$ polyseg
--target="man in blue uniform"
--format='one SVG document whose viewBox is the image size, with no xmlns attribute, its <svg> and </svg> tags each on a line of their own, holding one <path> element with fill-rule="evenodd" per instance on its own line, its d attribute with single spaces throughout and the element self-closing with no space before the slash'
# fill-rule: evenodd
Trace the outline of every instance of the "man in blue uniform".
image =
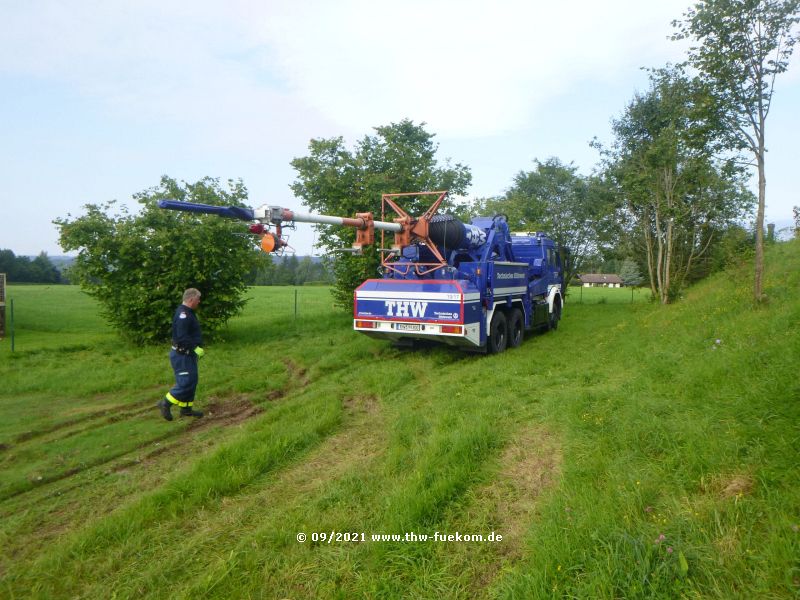
<svg viewBox="0 0 800 600">
<path fill-rule="evenodd" d="M 200 302 L 201 293 L 196 288 L 189 288 L 184 292 L 182 304 L 177 307 L 173 316 L 172 327 L 172 348 L 170 352 L 170 360 L 175 376 L 175 384 L 166 395 L 158 404 L 162 417 L 170 422 L 173 418 L 171 412 L 171 406 L 176 405 L 180 407 L 180 416 L 203 417 L 203 412 L 193 410 L 194 397 L 198 381 L 197 360 L 205 354 L 202 345 L 202 336 L 199 322 L 194 312 Z"/>
</svg>

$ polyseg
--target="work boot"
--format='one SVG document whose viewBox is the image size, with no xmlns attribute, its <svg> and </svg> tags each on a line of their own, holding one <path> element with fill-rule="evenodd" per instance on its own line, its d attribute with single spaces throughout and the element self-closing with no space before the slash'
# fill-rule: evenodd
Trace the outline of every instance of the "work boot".
<svg viewBox="0 0 800 600">
<path fill-rule="evenodd" d="M 157 404 L 163 418 L 168 421 L 172 421 L 173 417 L 171 413 L 171 404 L 166 398 L 162 398 Z"/>
<path fill-rule="evenodd" d="M 189 416 L 198 418 L 203 417 L 204 413 L 200 411 L 196 411 L 191 407 L 182 407 L 180 411 L 180 416 Z"/>
</svg>

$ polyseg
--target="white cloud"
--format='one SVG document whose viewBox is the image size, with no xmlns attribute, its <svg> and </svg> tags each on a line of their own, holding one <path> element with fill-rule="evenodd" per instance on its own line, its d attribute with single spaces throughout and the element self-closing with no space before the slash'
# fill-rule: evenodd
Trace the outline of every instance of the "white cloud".
<svg viewBox="0 0 800 600">
<path fill-rule="evenodd" d="M 681 14 L 681 1 L 646 4 L 631 0 L 609 2 L 439 1 L 412 0 L 404 2 L 350 0 L 309 2 L 160 2 L 152 1 L 132 3 L 87 3 L 31 2 L 13 6 L 0 26 L 0 70 L 53 79 L 73 86 L 108 109 L 142 120 L 163 118 L 209 128 L 203 133 L 238 140 L 255 132 L 264 137 L 287 139 L 286 129 L 313 127 L 357 133 L 406 117 L 425 122 L 444 136 L 463 137 L 495 134 L 527 125 L 545 99 L 568 92 L 584 78 L 612 79 L 665 53 L 670 19 Z"/>
<path fill-rule="evenodd" d="M 71 89 L 99 110 L 143 127 L 156 124 L 183 126 L 201 140 L 210 140 L 223 148 L 267 138 L 283 144 L 299 132 L 307 138 L 328 125 L 302 99 L 286 91 L 258 61 L 258 51 L 246 37 L 246 30 L 237 24 L 242 15 L 230 15 L 220 3 L 188 4 L 177 2 L 97 3 L 70 4 L 57 2 L 39 2 L 15 6 L 0 25 L 0 72 L 48 81 Z"/>
<path fill-rule="evenodd" d="M 301 96 L 332 120 L 360 130 L 407 116 L 427 123 L 445 136 L 474 136 L 494 134 L 525 125 L 543 100 L 571 89 L 575 82 L 586 78 L 616 78 L 636 60 L 643 60 L 665 51 L 670 18 L 679 15 L 681 2 L 662 2 L 655 6 L 632 1 L 547 3 L 500 0 L 491 3 L 472 1 L 409 2 L 399 3 L 349 1 L 321 4 L 310 11 L 305 3 L 288 5 L 276 16 L 254 21 L 265 41 L 278 49 L 276 58 L 284 76 Z"/>
</svg>

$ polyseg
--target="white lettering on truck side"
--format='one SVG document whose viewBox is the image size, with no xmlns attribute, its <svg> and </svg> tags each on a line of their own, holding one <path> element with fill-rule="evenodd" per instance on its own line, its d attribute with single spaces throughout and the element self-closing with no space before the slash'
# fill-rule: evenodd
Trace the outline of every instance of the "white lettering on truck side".
<svg viewBox="0 0 800 600">
<path fill-rule="evenodd" d="M 385 301 L 386 316 L 409 317 L 424 318 L 428 302 L 400 301 Z"/>
</svg>

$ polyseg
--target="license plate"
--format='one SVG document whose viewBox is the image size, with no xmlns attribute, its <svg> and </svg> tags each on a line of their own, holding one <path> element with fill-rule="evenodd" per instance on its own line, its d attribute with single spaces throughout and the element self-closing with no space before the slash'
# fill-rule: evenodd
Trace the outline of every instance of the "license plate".
<svg viewBox="0 0 800 600">
<path fill-rule="evenodd" d="M 421 324 L 409 324 L 399 323 L 395 325 L 397 330 L 408 331 L 421 331 Z"/>
</svg>

